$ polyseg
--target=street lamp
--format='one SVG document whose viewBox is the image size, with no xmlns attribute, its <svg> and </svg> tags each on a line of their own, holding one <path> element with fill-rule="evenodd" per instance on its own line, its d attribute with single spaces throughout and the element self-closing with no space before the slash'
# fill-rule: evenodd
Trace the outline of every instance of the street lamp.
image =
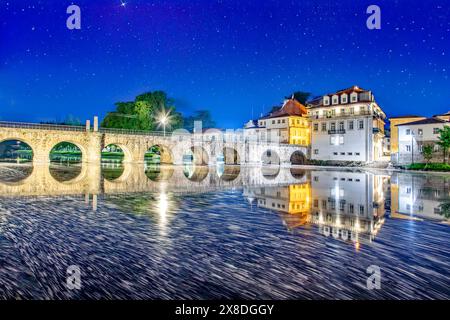
<svg viewBox="0 0 450 320">
<path fill-rule="evenodd" d="M 167 115 L 164 115 L 160 117 L 159 121 L 163 126 L 164 138 L 166 134 L 166 125 L 168 121 L 168 119 Z"/>
</svg>

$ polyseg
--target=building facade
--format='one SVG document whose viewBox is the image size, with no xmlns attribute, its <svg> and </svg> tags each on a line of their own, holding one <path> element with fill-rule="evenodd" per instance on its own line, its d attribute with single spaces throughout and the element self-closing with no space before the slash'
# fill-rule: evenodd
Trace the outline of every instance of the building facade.
<svg viewBox="0 0 450 320">
<path fill-rule="evenodd" d="M 299 145 L 304 146 L 310 146 L 310 132 L 306 107 L 293 98 L 286 100 L 281 108 L 278 109 L 257 120 L 250 120 L 245 126 L 245 136 L 247 141 L 251 140 L 251 141 L 275 143 Z"/>
<path fill-rule="evenodd" d="M 393 163 L 397 163 L 398 161 L 398 154 L 399 150 L 398 141 L 398 128 L 397 126 L 401 124 L 408 123 L 420 120 L 426 119 L 426 117 L 423 117 L 415 115 L 405 115 L 407 116 L 403 116 L 393 117 L 389 118 L 390 126 L 390 134 L 391 138 L 390 142 L 391 146 L 390 150 L 391 162 Z"/>
<path fill-rule="evenodd" d="M 371 162 L 381 160 L 383 156 L 383 150 L 384 128 L 386 116 L 376 102 L 372 92 L 358 87 L 353 87 L 320 97 L 311 101 L 307 105 L 311 128 L 311 159 L 316 160 Z"/>
<path fill-rule="evenodd" d="M 422 163 L 426 162 L 422 153 L 424 145 L 432 145 L 434 150 L 431 162 L 438 162 L 442 161 L 443 157 L 442 151 L 437 143 L 439 140 L 439 131 L 450 124 L 448 121 L 435 117 L 429 118 L 397 125 L 398 131 L 398 151 L 397 155 L 393 160 L 394 163 L 398 165 L 408 165 L 412 163 Z"/>
</svg>

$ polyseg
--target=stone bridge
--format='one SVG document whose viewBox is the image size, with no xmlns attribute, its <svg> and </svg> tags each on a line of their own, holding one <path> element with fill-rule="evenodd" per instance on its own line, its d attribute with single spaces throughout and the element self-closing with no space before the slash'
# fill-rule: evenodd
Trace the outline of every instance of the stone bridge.
<svg viewBox="0 0 450 320">
<path fill-rule="evenodd" d="M 183 164 L 183 157 L 191 154 L 193 163 L 197 165 L 215 165 L 220 158 L 227 164 L 246 164 L 289 165 L 294 162 L 301 165 L 308 156 L 308 148 L 304 146 L 288 145 L 269 143 L 246 142 L 243 134 L 225 135 L 220 130 L 213 130 L 209 132 L 191 134 L 186 131 L 166 136 L 159 132 L 149 132 L 127 131 L 116 129 L 92 128 L 88 125 L 84 126 L 67 126 L 5 122 L 0 122 L 0 142 L 15 140 L 23 142 L 29 145 L 33 152 L 33 163 L 38 164 L 46 164 L 50 162 L 50 152 L 58 143 L 67 142 L 75 145 L 82 151 L 82 163 L 101 163 L 101 152 L 107 145 L 116 145 L 124 151 L 124 163 L 143 163 L 146 152 L 153 146 L 159 146 L 161 151 L 161 162 L 165 164 Z"/>
</svg>

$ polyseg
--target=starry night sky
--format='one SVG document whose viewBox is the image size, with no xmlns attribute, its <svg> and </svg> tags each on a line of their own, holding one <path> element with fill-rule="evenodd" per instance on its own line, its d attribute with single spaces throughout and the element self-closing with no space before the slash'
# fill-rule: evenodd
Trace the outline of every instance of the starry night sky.
<svg viewBox="0 0 450 320">
<path fill-rule="evenodd" d="M 114 102 L 128 100 L 145 91 L 164 90 L 175 99 L 177 108 L 187 114 L 197 109 L 209 109 L 220 127 L 241 127 L 244 122 L 265 112 L 295 90 L 303 90 L 319 95 L 355 85 L 372 90 L 379 104 L 389 116 L 415 113 L 429 116 L 450 110 L 450 1 L 388 0 L 292 1 L 250 0 L 127 0 L 123 7 L 120 0 L 75 0 L 0 0 L 0 120 L 40 121 L 63 120 L 70 113 L 83 121 L 96 115 L 102 116 L 113 107 Z M 382 12 L 382 30 L 368 30 L 366 26 L 366 8 L 372 4 L 380 5 Z M 66 29 L 66 8 L 73 3 L 81 6 L 82 30 Z"/>
</svg>

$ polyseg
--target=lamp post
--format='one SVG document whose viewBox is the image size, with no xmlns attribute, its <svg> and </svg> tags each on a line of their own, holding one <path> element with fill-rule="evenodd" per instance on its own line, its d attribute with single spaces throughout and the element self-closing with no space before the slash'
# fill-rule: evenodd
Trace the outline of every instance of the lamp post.
<svg viewBox="0 0 450 320">
<path fill-rule="evenodd" d="M 165 138 L 166 134 L 166 125 L 168 120 L 166 115 L 164 115 L 160 118 L 159 122 L 163 125 L 163 133 L 164 131 L 163 135 Z"/>
</svg>

